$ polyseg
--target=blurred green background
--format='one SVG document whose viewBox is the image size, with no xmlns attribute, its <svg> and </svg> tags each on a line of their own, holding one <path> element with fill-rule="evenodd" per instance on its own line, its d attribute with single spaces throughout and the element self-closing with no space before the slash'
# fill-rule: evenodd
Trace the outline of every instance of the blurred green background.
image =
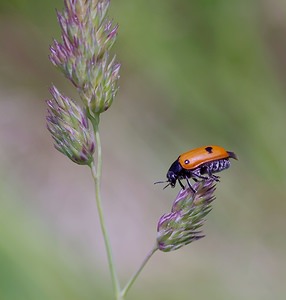
<svg viewBox="0 0 286 300">
<path fill-rule="evenodd" d="M 168 210 L 179 188 L 162 190 L 160 185 L 154 186 L 153 182 L 164 179 L 167 169 L 180 153 L 205 144 L 217 144 L 237 153 L 240 160 L 233 162 L 231 169 L 224 172 L 216 191 L 217 200 L 204 228 L 206 238 L 172 253 L 156 253 L 136 282 L 126 299 L 214 299 L 253 300 L 286 299 L 286 193 L 284 189 L 286 166 L 286 89 L 286 1 L 270 0 L 255 1 L 243 0 L 159 0 L 112 0 L 110 15 L 120 26 L 118 40 L 114 50 L 122 66 L 119 93 L 113 105 L 102 117 L 101 128 L 103 147 L 103 185 L 104 209 L 118 271 L 123 285 L 139 265 L 154 243 L 157 219 Z M 60 34 L 56 19 L 55 8 L 62 10 L 62 1 L 16 0 L 6 1 L 0 0 L 0 164 L 1 168 L 0 199 L 0 300 L 16 300 L 113 299 L 105 254 L 95 206 L 93 185 L 88 168 L 75 165 L 53 148 L 51 137 L 45 127 L 46 106 L 44 100 L 49 98 L 49 86 L 53 83 L 63 92 L 70 96 L 76 96 L 75 91 L 48 60 L 49 46 Z"/>
</svg>

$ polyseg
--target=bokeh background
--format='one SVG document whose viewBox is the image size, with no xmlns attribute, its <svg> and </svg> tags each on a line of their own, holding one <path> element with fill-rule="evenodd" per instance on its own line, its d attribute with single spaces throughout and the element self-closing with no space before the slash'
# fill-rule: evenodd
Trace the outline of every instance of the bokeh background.
<svg viewBox="0 0 286 300">
<path fill-rule="evenodd" d="M 102 116 L 101 129 L 103 148 L 103 184 L 104 209 L 116 263 L 122 285 L 126 282 L 155 243 L 157 219 L 168 210 L 179 188 L 163 190 L 152 182 L 164 179 L 167 169 L 180 153 L 205 144 L 217 144 L 237 153 L 240 160 L 233 162 L 231 169 L 223 172 L 216 193 L 217 199 L 204 227 L 206 238 L 172 253 L 156 253 L 139 277 L 126 299 L 186 299 L 281 300 L 286 298 L 286 193 L 285 185 L 286 159 L 286 2 L 277 0 L 250 1 L 246 0 L 120 0 L 112 0 L 110 15 L 120 26 L 118 40 L 114 50 L 122 67 L 119 93 L 112 107 Z M 48 61 L 49 46 L 53 37 L 59 38 L 60 32 L 56 21 L 55 8 L 62 10 L 63 0 L 1 1 L 0 6 L 0 231 L 0 300 L 16 300 L 113 299 L 106 258 L 95 206 L 93 185 L 88 167 L 77 166 L 55 150 L 45 124 L 46 107 L 44 100 L 50 97 L 48 90 L 52 83 L 69 96 L 76 97 L 74 89 Z"/>
</svg>

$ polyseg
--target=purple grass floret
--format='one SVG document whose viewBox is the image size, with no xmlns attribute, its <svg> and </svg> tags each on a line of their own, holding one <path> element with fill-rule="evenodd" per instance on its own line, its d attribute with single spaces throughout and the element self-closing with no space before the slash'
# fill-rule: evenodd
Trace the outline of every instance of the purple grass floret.
<svg viewBox="0 0 286 300">
<path fill-rule="evenodd" d="M 197 230 L 205 223 L 205 217 L 212 209 L 211 204 L 214 200 L 215 183 L 211 178 L 194 184 L 195 194 L 190 188 L 182 189 L 177 196 L 172 206 L 171 212 L 163 215 L 159 220 L 157 228 L 157 242 L 159 250 L 165 252 L 169 252 L 180 248 L 192 242 L 204 237 L 201 230 Z"/>
<path fill-rule="evenodd" d="M 48 110 L 47 123 L 47 127 L 51 134 L 54 140 L 54 145 L 56 149 L 68 157 L 74 162 L 81 165 L 89 165 L 92 160 L 93 154 L 95 150 L 95 143 L 93 135 L 90 129 L 86 113 L 76 102 L 60 94 L 60 93 L 53 85 L 50 91 L 53 97 L 53 100 L 47 100 Z"/>
<path fill-rule="evenodd" d="M 56 149 L 68 156 L 70 159 L 79 164 L 90 164 L 95 148 L 94 139 L 89 129 L 89 121 L 91 121 L 93 126 L 93 130 L 98 131 L 99 115 L 110 107 L 118 90 L 118 82 L 119 78 L 120 64 L 115 62 L 115 56 L 110 55 L 110 51 L 115 42 L 117 37 L 118 25 L 114 25 L 112 21 L 107 18 L 107 14 L 110 2 L 109 0 L 92 0 L 88 1 L 82 0 L 64 0 L 64 10 L 61 12 L 57 11 L 57 17 L 61 30 L 61 41 L 54 39 L 50 49 L 50 60 L 70 81 L 76 88 L 82 103 L 83 108 L 74 101 L 60 94 L 55 87 L 51 88 L 53 99 L 47 102 L 49 107 L 47 121 L 47 126 L 53 137 Z"/>
<path fill-rule="evenodd" d="M 109 0 L 90 1 L 74 0 L 65 0 L 65 8 L 63 12 L 57 12 L 58 21 L 62 30 L 61 38 L 61 42 L 54 40 L 53 44 L 50 48 L 50 60 L 72 83 L 78 90 L 80 97 L 91 116 L 96 116 L 109 108 L 118 90 L 118 84 L 120 64 L 115 62 L 115 56 L 111 56 L 110 51 L 115 42 L 117 37 L 118 25 L 113 25 L 111 21 L 106 18 L 109 5 Z"/>
</svg>

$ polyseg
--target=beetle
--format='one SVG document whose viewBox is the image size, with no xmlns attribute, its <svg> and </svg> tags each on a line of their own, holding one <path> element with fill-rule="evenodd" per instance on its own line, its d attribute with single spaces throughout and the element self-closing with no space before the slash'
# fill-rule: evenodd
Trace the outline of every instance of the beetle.
<svg viewBox="0 0 286 300">
<path fill-rule="evenodd" d="M 167 180 L 168 184 L 164 188 L 170 185 L 173 189 L 176 186 L 177 180 L 183 189 L 185 188 L 182 182 L 182 178 L 186 180 L 188 185 L 193 192 L 196 192 L 190 183 L 189 178 L 191 178 L 195 181 L 198 181 L 200 179 L 208 179 L 210 178 L 218 182 L 220 177 L 213 174 L 217 173 L 230 167 L 230 158 L 238 160 L 238 158 L 235 153 L 230 151 L 226 151 L 223 147 L 212 145 L 197 148 L 184 153 L 179 156 L 173 163 L 170 167 L 167 173 Z M 155 183 L 161 183 L 160 181 Z"/>
</svg>

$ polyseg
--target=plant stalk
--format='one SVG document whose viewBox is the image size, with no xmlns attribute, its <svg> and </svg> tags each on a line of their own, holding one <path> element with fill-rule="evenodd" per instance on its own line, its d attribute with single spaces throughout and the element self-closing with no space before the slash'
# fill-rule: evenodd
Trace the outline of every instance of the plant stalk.
<svg viewBox="0 0 286 300">
<path fill-rule="evenodd" d="M 102 160 L 101 146 L 100 137 L 98 129 L 97 124 L 92 124 L 96 126 L 94 126 L 95 136 L 97 151 L 97 161 L 96 159 L 97 167 L 93 160 L 90 165 L 91 171 L 95 186 L 95 193 L 96 201 L 101 229 L 103 235 L 108 261 L 113 287 L 114 292 L 117 300 L 123 300 L 120 297 L 120 287 L 118 279 L 116 272 L 110 243 L 105 223 L 104 218 L 102 205 L 100 185 L 101 180 Z"/>
<path fill-rule="evenodd" d="M 143 269 L 149 260 L 152 256 L 158 249 L 157 243 L 147 255 L 143 261 L 141 265 L 137 271 L 135 272 L 126 285 L 122 290 L 121 293 L 121 299 L 125 299 L 124 298 L 131 287 Z"/>
</svg>

